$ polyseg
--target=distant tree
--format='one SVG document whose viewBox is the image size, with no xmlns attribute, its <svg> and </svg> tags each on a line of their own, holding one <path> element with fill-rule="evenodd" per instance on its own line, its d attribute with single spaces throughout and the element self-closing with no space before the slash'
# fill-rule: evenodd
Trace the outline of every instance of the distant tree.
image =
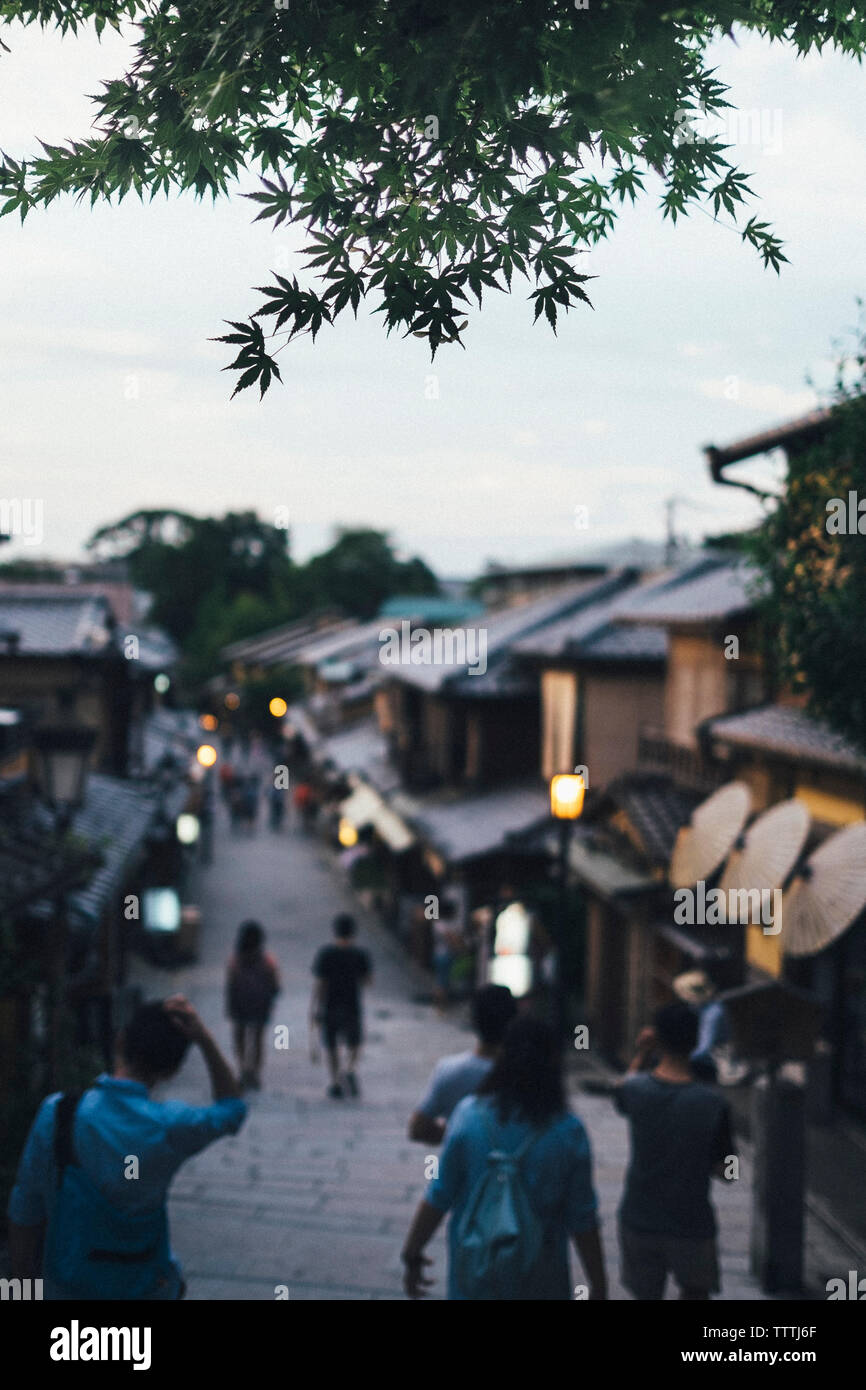
<svg viewBox="0 0 866 1390">
<path fill-rule="evenodd" d="M 830 45 L 859 58 L 866 48 L 866 25 L 851 0 L 712 0 L 698 5 L 653 0 L 310 0 L 10 0 L 1 7 L 10 40 L 16 21 L 69 31 L 130 25 L 135 47 L 126 75 L 104 82 L 95 102 L 94 136 L 44 148 L 37 159 L 0 159 L 0 213 L 25 215 L 66 192 L 90 201 L 181 190 L 218 197 L 247 172 L 261 175 L 261 190 L 248 194 L 274 226 L 301 224 L 307 261 L 322 288 L 276 274 L 257 310 L 221 339 L 235 348 L 236 392 L 257 383 L 262 395 L 280 372 L 275 353 L 296 334 L 311 333 L 369 297 L 386 326 L 427 339 L 433 355 L 442 343 L 463 342 L 471 299 L 480 307 L 485 290 L 510 291 L 515 274 L 534 284 L 529 298 L 555 331 L 558 313 L 589 299 L 574 258 L 610 234 L 623 201 L 637 199 L 653 171 L 660 178 L 662 214 L 673 221 L 701 202 L 736 219 L 751 193 L 746 177 L 727 161 L 724 138 L 699 125 L 724 113 L 726 88 L 705 64 L 708 46 L 737 26 L 805 53 Z M 768 225 L 751 215 L 740 233 L 775 270 L 785 258 Z"/>
<path fill-rule="evenodd" d="M 243 591 L 229 599 L 224 585 L 219 584 L 201 599 L 195 611 L 195 623 L 184 643 L 184 673 L 188 686 L 199 686 L 220 668 L 220 651 L 227 645 L 289 621 L 298 616 L 298 604 L 292 595 L 276 591 L 270 597 Z"/>
<path fill-rule="evenodd" d="M 840 357 L 829 425 L 818 442 L 793 458 L 786 489 L 759 530 L 744 540 L 744 547 L 760 567 L 768 590 L 761 604 L 773 642 L 780 677 L 808 696 L 808 708 L 866 752 L 866 501 L 866 333 L 861 328 L 855 348 Z"/>
<path fill-rule="evenodd" d="M 253 512 L 229 513 L 222 517 L 198 517 L 166 509 L 136 512 L 97 530 L 86 545 L 103 560 L 123 558 L 133 583 L 153 596 L 149 619 L 167 630 L 184 652 L 183 674 L 186 687 L 198 687 L 219 669 L 221 649 L 230 643 L 309 614 L 337 610 L 349 616 L 373 617 L 385 599 L 397 593 L 436 594 L 440 590 L 435 575 L 420 558 L 398 560 L 386 534 L 374 530 L 342 528 L 330 549 L 299 566 L 290 557 L 288 531 L 261 521 Z"/>
<path fill-rule="evenodd" d="M 336 607 L 355 616 L 369 618 L 377 613 L 385 599 L 399 593 L 432 595 L 440 592 L 436 577 L 423 561 L 416 557 L 408 561 L 401 561 L 396 558 L 385 533 L 364 529 L 342 529 L 331 549 L 309 560 L 305 578 L 321 605 Z"/>
<path fill-rule="evenodd" d="M 201 624 L 202 605 L 208 601 L 213 631 L 222 625 L 221 613 L 241 595 L 255 596 L 262 601 L 262 613 L 269 612 L 271 625 L 295 615 L 298 610 L 297 571 L 289 556 L 287 531 L 261 521 L 254 512 L 230 513 L 221 518 L 198 517 L 169 510 L 133 513 L 117 523 L 100 528 L 86 545 L 102 558 L 124 556 L 134 583 L 153 595 L 152 619 L 184 647 Z"/>
</svg>

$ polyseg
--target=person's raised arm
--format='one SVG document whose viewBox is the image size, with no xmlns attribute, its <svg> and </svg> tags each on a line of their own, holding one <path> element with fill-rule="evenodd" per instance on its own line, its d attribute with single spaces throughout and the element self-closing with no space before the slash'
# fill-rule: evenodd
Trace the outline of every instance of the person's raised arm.
<svg viewBox="0 0 866 1390">
<path fill-rule="evenodd" d="M 643 1027 L 636 1040 L 634 1054 L 627 1070 L 627 1074 L 634 1074 L 647 1069 L 656 1044 L 656 1035 L 653 1027 Z"/>
<path fill-rule="evenodd" d="M 199 1047 L 208 1070 L 214 1101 L 241 1098 L 241 1090 L 233 1070 L 195 1009 L 183 996 L 177 995 L 165 1001 L 165 1008 L 175 1023 L 188 1038 Z"/>
</svg>

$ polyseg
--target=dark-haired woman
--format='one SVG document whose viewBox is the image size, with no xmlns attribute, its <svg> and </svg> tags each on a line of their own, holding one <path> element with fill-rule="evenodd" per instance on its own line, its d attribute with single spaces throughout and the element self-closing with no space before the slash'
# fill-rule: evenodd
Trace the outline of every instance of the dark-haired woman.
<svg viewBox="0 0 866 1390">
<path fill-rule="evenodd" d="M 235 950 L 227 968 L 226 993 L 227 1013 L 233 1024 L 233 1039 L 242 1085 L 260 1089 L 263 1031 L 269 1020 L 274 1000 L 281 987 L 276 961 L 264 948 L 265 933 L 257 922 L 249 921 L 242 924 L 239 930 Z"/>
<path fill-rule="evenodd" d="M 606 1298 L 606 1282 L 597 1217 L 597 1203 L 592 1184 L 590 1146 L 583 1123 L 567 1109 L 559 1053 L 554 1032 L 541 1021 L 524 1015 L 513 1022 L 506 1033 L 500 1057 L 475 1096 L 466 1097 L 455 1110 L 447 1128 L 437 1176 L 417 1211 L 403 1251 L 406 1293 L 413 1298 L 422 1297 L 432 1281 L 423 1278 L 424 1266 L 432 1262 L 422 1253 L 446 1214 L 450 1212 L 448 1299 L 467 1300 L 491 1296 L 460 1284 L 460 1238 L 462 1217 L 490 1168 L 490 1155 L 524 1149 L 518 1173 L 537 1225 L 543 1232 L 541 1250 L 530 1271 L 499 1294 L 499 1298 L 522 1300 L 564 1300 L 573 1297 L 568 1265 L 568 1239 L 574 1241 L 585 1272 L 589 1299 Z"/>
</svg>

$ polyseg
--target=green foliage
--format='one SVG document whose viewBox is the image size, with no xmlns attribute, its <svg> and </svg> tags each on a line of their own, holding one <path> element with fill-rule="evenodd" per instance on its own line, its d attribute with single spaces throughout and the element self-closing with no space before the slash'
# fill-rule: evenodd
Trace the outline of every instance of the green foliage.
<svg viewBox="0 0 866 1390">
<path fill-rule="evenodd" d="M 302 699 L 305 693 L 304 678 L 297 667 L 277 666 L 269 669 L 266 676 L 247 678 L 239 688 L 241 703 L 237 713 L 232 715 L 230 722 L 232 728 L 247 730 L 255 729 L 271 741 L 278 737 L 281 723 L 269 710 L 269 702 L 274 696 L 283 697 L 289 706 Z"/>
<path fill-rule="evenodd" d="M 372 618 L 387 598 L 398 593 L 431 595 L 439 592 L 439 586 L 432 572 L 418 557 L 406 562 L 397 560 L 384 533 L 363 529 L 343 529 L 331 549 L 310 560 L 307 567 L 307 580 L 319 603 L 325 607 L 334 607 L 360 618 Z"/>
<path fill-rule="evenodd" d="M 369 529 L 341 530 L 331 548 L 299 567 L 290 558 L 287 530 L 263 522 L 252 512 L 200 518 L 168 510 L 135 512 L 93 534 L 86 546 L 101 558 L 124 557 L 134 584 L 154 596 L 150 618 L 172 636 L 184 653 L 184 681 L 189 688 L 201 684 L 218 669 L 221 647 L 310 613 L 336 609 L 351 617 L 371 617 L 392 594 L 438 594 L 438 580 L 420 558 L 397 560 L 386 534 Z"/>
<path fill-rule="evenodd" d="M 297 612 L 294 597 L 296 571 L 288 553 L 288 531 L 260 521 L 254 512 L 230 513 L 221 518 L 192 516 L 169 511 L 135 513 L 97 531 L 86 547 L 101 556 L 122 554 L 127 560 L 133 582 L 154 596 L 151 618 L 183 646 L 191 642 L 201 644 L 205 620 L 211 629 L 230 633 L 224 640 L 243 635 L 243 609 L 232 608 L 240 596 L 260 600 L 256 622 L 261 616 L 265 627 Z"/>
<path fill-rule="evenodd" d="M 866 332 L 861 330 L 856 348 L 840 358 L 829 426 L 818 442 L 792 458 L 786 491 L 758 531 L 743 542 L 765 578 L 767 591 L 760 604 L 773 637 L 777 677 L 808 696 L 808 708 L 866 753 L 866 624 L 866 506 L 860 518 L 863 530 L 859 532 L 856 499 L 854 505 L 853 532 L 836 530 L 834 498 L 848 510 L 849 491 L 866 504 Z"/>
<path fill-rule="evenodd" d="M 261 189 L 248 194 L 273 227 L 301 225 L 307 264 L 320 288 L 279 276 L 260 290 L 264 302 L 220 340 L 239 349 L 229 369 L 238 373 L 234 394 L 258 383 L 262 395 L 280 374 L 274 353 L 370 298 L 387 328 L 426 338 L 433 356 L 443 343 L 463 343 L 471 303 L 480 309 L 485 291 L 510 292 L 514 273 L 533 284 L 534 315 L 556 328 L 559 314 L 589 298 L 573 258 L 611 233 L 620 205 L 641 195 L 652 172 L 662 181 L 661 210 L 672 222 L 703 201 L 717 214 L 736 217 L 751 193 L 746 177 L 728 163 L 718 139 L 688 138 L 689 116 L 722 112 L 726 88 L 704 64 L 709 44 L 739 26 L 806 53 L 830 45 L 860 58 L 866 44 L 866 18 L 842 0 L 734 0 L 667 6 L 656 0 L 597 0 L 579 11 L 570 0 L 371 0 L 207 0 L 181 6 L 159 0 L 9 0 L 1 18 L 74 32 L 92 20 L 97 30 L 134 21 L 135 49 L 128 71 L 94 96 L 96 133 L 29 159 L 0 158 L 0 214 L 26 215 L 66 192 L 90 201 L 182 191 L 223 196 L 247 173 L 259 174 Z M 777 272 L 785 256 L 767 224 L 751 216 L 741 234 Z"/>
</svg>

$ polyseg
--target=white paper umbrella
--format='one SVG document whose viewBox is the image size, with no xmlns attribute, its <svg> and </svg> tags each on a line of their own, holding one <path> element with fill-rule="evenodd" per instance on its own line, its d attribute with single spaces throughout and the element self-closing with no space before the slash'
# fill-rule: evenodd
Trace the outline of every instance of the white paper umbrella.
<svg viewBox="0 0 866 1390">
<path fill-rule="evenodd" d="M 796 957 L 814 955 L 828 946 L 844 932 L 866 907 L 866 823 L 858 822 L 836 832 L 812 853 L 783 899 L 782 942 L 785 954 Z"/>
<path fill-rule="evenodd" d="M 756 818 L 736 843 L 729 857 L 719 884 L 721 891 L 771 891 L 782 888 L 803 849 L 809 831 L 810 817 L 803 803 L 794 798 L 775 805 Z"/>
<path fill-rule="evenodd" d="M 700 881 L 709 879 L 724 861 L 745 824 L 751 805 L 751 795 L 748 787 L 743 782 L 732 782 L 720 788 L 695 809 L 690 824 L 679 831 L 672 855 L 669 878 L 674 888 L 690 888 Z"/>
</svg>

